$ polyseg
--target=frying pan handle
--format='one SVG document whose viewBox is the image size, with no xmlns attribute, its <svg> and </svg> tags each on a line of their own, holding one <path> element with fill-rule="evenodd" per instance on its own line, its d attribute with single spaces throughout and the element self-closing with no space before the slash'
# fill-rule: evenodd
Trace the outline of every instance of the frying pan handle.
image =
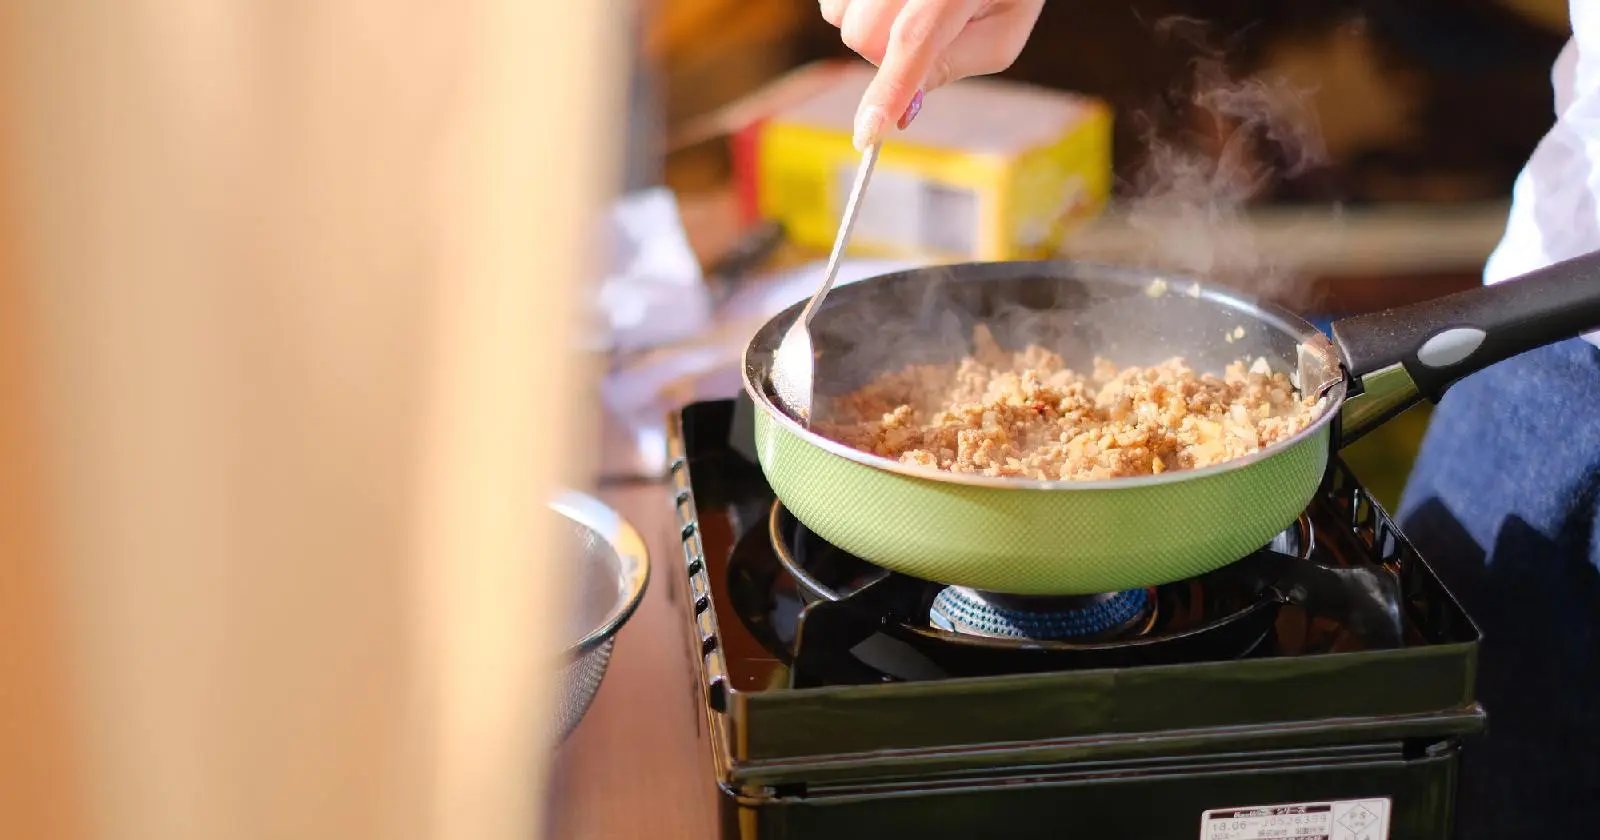
<svg viewBox="0 0 1600 840">
<path fill-rule="evenodd" d="M 1355 380 L 1402 366 L 1422 396 L 1436 402 L 1456 381 L 1504 359 L 1600 328 L 1600 251 L 1555 264 L 1511 280 L 1416 304 L 1336 321 L 1331 329 L 1348 374 Z"/>
</svg>

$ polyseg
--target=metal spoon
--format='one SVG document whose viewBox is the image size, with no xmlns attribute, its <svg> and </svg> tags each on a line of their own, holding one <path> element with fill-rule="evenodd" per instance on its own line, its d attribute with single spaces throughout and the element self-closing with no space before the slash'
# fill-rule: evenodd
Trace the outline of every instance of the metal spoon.
<svg viewBox="0 0 1600 840">
<path fill-rule="evenodd" d="M 795 322 L 785 334 L 776 351 L 770 373 L 770 379 L 778 402 L 789 414 L 809 424 L 812 412 L 815 366 L 814 350 L 809 328 L 812 319 L 835 282 L 861 202 L 881 148 L 881 142 L 867 147 L 858 168 L 821 284 Z"/>
</svg>

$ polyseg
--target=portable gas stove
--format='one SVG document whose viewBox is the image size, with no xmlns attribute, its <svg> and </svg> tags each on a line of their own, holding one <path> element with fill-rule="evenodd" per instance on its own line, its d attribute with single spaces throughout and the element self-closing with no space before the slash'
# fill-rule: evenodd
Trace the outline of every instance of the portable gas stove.
<svg viewBox="0 0 1600 840">
<path fill-rule="evenodd" d="M 1021 598 L 946 587 L 888 572 L 834 548 L 809 532 L 777 503 L 753 456 L 748 401 L 691 404 L 671 422 L 672 474 L 686 567 L 666 577 L 690 624 L 700 728 L 713 750 L 724 840 L 827 838 L 1022 838 L 1444 840 L 1451 832 L 1462 737 L 1486 726 L 1473 686 L 1479 631 L 1428 566 L 1342 464 L 1335 462 L 1320 496 L 1294 525 L 1257 553 L 1196 579 L 1130 592 L 1060 599 Z"/>
</svg>

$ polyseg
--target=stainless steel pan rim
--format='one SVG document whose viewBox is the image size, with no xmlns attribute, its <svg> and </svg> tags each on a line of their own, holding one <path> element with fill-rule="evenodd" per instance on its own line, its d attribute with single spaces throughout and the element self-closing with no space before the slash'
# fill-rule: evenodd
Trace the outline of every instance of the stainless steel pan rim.
<svg viewBox="0 0 1600 840">
<path fill-rule="evenodd" d="M 750 355 L 756 344 L 751 342 L 743 353 L 741 377 L 745 391 L 757 405 L 792 434 L 829 453 L 872 467 L 925 481 L 1005 489 L 1059 491 L 1095 491 L 1129 489 L 1181 482 L 1233 471 L 1270 458 L 1321 433 L 1339 413 L 1348 387 L 1342 380 L 1325 393 L 1318 418 L 1295 435 L 1251 454 L 1206 467 L 1139 476 L 1098 480 L 1039 480 L 957 473 L 903 463 L 857 449 L 815 433 L 777 406 L 766 389 L 765 374 L 769 364 L 755 364 Z M 1094 263 L 1050 261 L 998 263 L 968 263 L 940 267 L 953 270 L 1003 265 L 1021 272 L 1051 268 L 1058 271 L 1065 265 L 1121 279 L 1129 285 L 1147 284 L 1161 281 L 1174 286 L 1198 286 L 1200 297 L 1248 315 L 1303 342 L 1326 341 L 1326 336 L 1305 320 L 1273 304 L 1250 300 L 1201 283 L 1193 278 Z M 796 317 L 807 302 L 801 300 L 771 319 L 763 330 L 780 329 Z M 906 275 L 922 272 L 928 268 L 915 268 L 874 277 L 864 282 L 887 282 Z"/>
<path fill-rule="evenodd" d="M 556 496 L 548 505 L 551 509 L 596 532 L 615 550 L 619 561 L 619 596 L 615 604 L 602 621 L 562 652 L 563 661 L 572 660 L 597 648 L 612 638 L 639 607 L 648 584 L 650 568 L 646 546 L 638 532 L 613 509 L 591 496 L 574 491 L 566 491 Z"/>
</svg>

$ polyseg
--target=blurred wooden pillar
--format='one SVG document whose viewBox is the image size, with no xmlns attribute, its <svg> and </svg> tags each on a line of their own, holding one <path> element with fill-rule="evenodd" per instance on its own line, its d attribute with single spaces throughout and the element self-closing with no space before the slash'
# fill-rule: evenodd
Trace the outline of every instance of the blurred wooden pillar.
<svg viewBox="0 0 1600 840">
<path fill-rule="evenodd" d="M 0 745 L 1 783 L 27 775 L 26 802 L 0 801 L 0 836 L 147 840 L 428 838 L 525 839 L 537 835 L 553 634 L 561 591 L 537 512 L 551 485 L 581 477 L 589 446 L 585 370 L 570 351 L 575 287 L 585 273 L 592 218 L 612 168 L 622 66 L 613 50 L 627 33 L 610 5 L 513 0 L 286 0 L 274 3 L 18 0 L 0 32 L 5 223 L 0 361 L 0 501 L 19 501 L 0 518 L 9 635 L 0 665 L 0 712 L 21 711 Z"/>
<path fill-rule="evenodd" d="M 35 331 L 27 316 L 32 311 L 18 263 L 16 213 L 9 170 L 0 166 L 0 837 L 83 838 L 82 806 L 68 706 L 70 697 L 63 620 L 57 607 L 62 591 L 59 555 L 44 524 L 45 506 L 41 416 L 38 410 L 38 359 L 34 352 Z M 7 135 L 14 115 L 4 91 L 0 89 L 0 135 Z M 0 6 L 0 44 L 15 30 L 7 6 Z"/>
</svg>

